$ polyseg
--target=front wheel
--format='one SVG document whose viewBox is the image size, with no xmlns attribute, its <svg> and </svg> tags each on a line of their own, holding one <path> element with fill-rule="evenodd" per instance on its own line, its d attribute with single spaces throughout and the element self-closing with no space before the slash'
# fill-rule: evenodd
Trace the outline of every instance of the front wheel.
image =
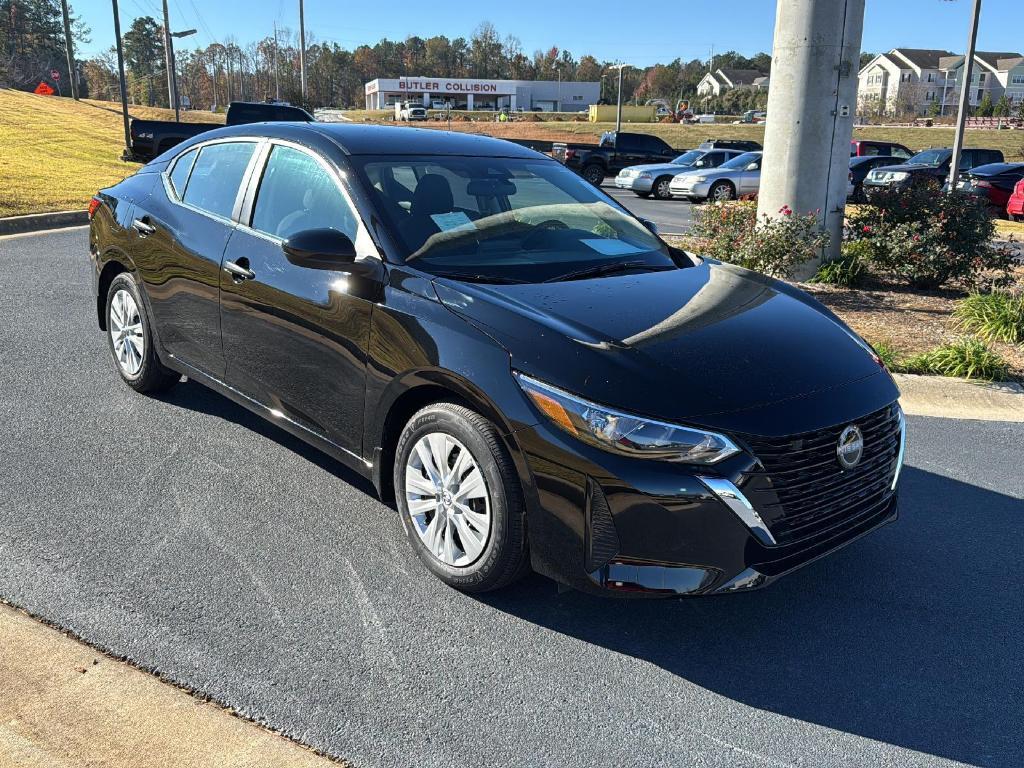
<svg viewBox="0 0 1024 768">
<path fill-rule="evenodd" d="M 708 199 L 714 202 L 725 202 L 734 199 L 735 195 L 735 191 L 731 183 L 724 181 L 718 181 L 710 188 Z"/>
<path fill-rule="evenodd" d="M 528 571 L 524 502 L 519 478 L 494 426 L 487 419 L 470 409 L 451 403 L 436 403 L 417 412 L 404 428 L 397 445 L 393 480 L 400 516 L 411 544 L 426 567 L 448 585 L 465 592 L 482 592 L 504 587 Z"/>
<path fill-rule="evenodd" d="M 663 177 L 655 180 L 652 188 L 655 198 L 659 200 L 667 200 L 672 199 L 672 194 L 670 189 L 671 177 Z"/>
<path fill-rule="evenodd" d="M 604 169 L 598 164 L 585 166 L 582 172 L 582 177 L 587 181 L 595 186 L 600 187 L 605 177 Z"/>
<path fill-rule="evenodd" d="M 122 272 L 114 278 L 108 290 L 106 308 L 106 323 L 109 346 L 118 373 L 129 386 L 141 393 L 156 393 L 168 389 L 180 380 L 180 376 L 164 367 L 160 362 L 154 348 L 153 336 L 138 286 L 130 273 Z"/>
</svg>

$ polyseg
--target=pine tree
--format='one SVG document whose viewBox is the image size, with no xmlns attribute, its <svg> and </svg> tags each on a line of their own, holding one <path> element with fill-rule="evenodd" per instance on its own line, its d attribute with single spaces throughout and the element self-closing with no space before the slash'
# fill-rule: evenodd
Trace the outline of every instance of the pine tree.
<svg viewBox="0 0 1024 768">
<path fill-rule="evenodd" d="M 992 117 L 994 108 L 990 93 L 986 92 L 978 106 L 975 113 L 979 117 Z"/>
</svg>

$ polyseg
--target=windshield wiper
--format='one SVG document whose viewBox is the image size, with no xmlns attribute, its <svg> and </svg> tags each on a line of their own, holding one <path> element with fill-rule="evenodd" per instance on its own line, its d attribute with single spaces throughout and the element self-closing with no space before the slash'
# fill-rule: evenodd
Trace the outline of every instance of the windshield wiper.
<svg viewBox="0 0 1024 768">
<path fill-rule="evenodd" d="M 432 274 L 436 277 L 472 282 L 502 284 L 523 284 L 528 281 L 514 278 L 494 275 L 471 273 L 445 272 L 435 272 Z"/>
<path fill-rule="evenodd" d="M 629 261 L 597 265 L 553 277 L 542 282 L 546 283 L 584 279 L 592 277 L 596 277 L 641 268 L 653 271 L 662 271 L 677 268 L 670 265 L 653 265 L 641 260 Z"/>
</svg>

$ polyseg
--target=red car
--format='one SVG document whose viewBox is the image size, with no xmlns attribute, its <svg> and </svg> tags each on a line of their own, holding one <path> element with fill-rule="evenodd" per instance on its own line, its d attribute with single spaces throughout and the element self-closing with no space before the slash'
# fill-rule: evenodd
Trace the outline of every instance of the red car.
<svg viewBox="0 0 1024 768">
<path fill-rule="evenodd" d="M 915 153 L 903 145 L 892 142 L 869 140 L 851 140 L 850 157 L 883 156 L 889 156 L 904 161 L 912 157 Z"/>
<path fill-rule="evenodd" d="M 1015 186 L 1012 194 L 1008 201 L 1006 211 L 1011 220 L 1018 221 L 1024 221 L 1024 178 L 1022 178 Z"/>
</svg>

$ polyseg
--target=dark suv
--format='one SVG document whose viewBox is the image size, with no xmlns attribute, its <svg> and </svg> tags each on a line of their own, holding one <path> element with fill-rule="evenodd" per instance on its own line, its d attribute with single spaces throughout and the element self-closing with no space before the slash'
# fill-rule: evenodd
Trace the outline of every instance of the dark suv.
<svg viewBox="0 0 1024 768">
<path fill-rule="evenodd" d="M 952 148 L 932 148 L 920 152 L 902 164 L 882 166 L 874 169 L 865 177 L 863 184 L 865 195 L 870 198 L 871 193 L 881 188 L 903 189 L 914 183 L 933 183 L 940 187 L 949 175 L 952 156 Z M 962 150 L 960 167 L 961 171 L 967 171 L 975 167 L 991 163 L 1003 162 L 1004 158 L 1001 150 L 970 148 Z"/>
</svg>

